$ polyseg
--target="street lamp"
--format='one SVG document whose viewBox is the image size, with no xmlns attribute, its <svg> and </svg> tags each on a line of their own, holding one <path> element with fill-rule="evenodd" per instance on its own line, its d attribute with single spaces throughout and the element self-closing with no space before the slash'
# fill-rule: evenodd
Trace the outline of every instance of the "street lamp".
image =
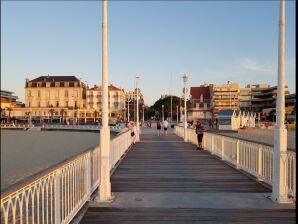
<svg viewBox="0 0 298 224">
<path fill-rule="evenodd" d="M 231 94 L 230 81 L 227 81 L 229 90 L 229 94 L 230 102 L 229 106 L 231 110 Z"/>
<path fill-rule="evenodd" d="M 188 77 L 185 73 L 182 78 L 183 78 L 184 86 L 184 91 L 183 89 L 184 95 L 184 142 L 187 142 L 187 115 L 186 100 L 186 95 L 187 91 L 186 86 L 186 82 L 188 81 Z"/>
<path fill-rule="evenodd" d="M 272 189 L 272 200 L 280 203 L 287 203 L 289 200 L 288 196 L 287 179 L 287 130 L 284 123 L 285 121 L 285 0 L 281 0 L 280 5 L 279 33 L 278 63 L 278 86 L 277 90 L 276 117 L 276 123 L 274 131 L 274 169 Z"/>
<path fill-rule="evenodd" d="M 136 141 L 139 142 L 140 140 L 139 125 L 139 102 L 138 100 L 139 96 L 138 81 L 140 77 L 136 75 L 135 78 L 136 94 L 136 102 L 137 106 L 136 111 L 136 127 L 137 131 L 136 136 Z"/>
<path fill-rule="evenodd" d="M 162 119 L 164 122 L 164 105 L 162 105 Z"/>
<path fill-rule="evenodd" d="M 107 0 L 103 0 L 102 3 L 102 46 L 102 101 L 101 105 L 102 109 L 102 125 L 100 131 L 100 163 L 99 170 L 100 178 L 99 189 L 96 201 L 103 202 L 110 202 L 113 198 L 111 193 L 110 172 L 110 129 L 108 124 L 109 120 L 108 91 L 108 52 L 107 19 Z"/>
<path fill-rule="evenodd" d="M 143 109 L 143 116 L 142 121 L 143 119 L 143 125 L 145 123 L 144 110 L 145 105 L 144 104 L 142 105 Z"/>
<path fill-rule="evenodd" d="M 176 117 L 177 121 L 177 125 L 178 123 L 178 116 L 179 112 L 178 109 L 178 105 L 176 106 L 177 110 L 177 114 L 176 112 L 177 119 Z"/>
</svg>

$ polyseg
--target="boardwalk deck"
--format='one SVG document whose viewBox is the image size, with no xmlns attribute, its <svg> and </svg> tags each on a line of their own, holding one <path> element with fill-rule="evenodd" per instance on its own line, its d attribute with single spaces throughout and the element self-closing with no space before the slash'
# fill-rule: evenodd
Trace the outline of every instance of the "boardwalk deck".
<svg viewBox="0 0 298 224">
<path fill-rule="evenodd" d="M 118 204 L 116 197 L 116 202 L 109 205 L 98 205 L 94 203 L 89 207 L 81 223 L 200 223 L 295 223 L 295 209 L 289 208 L 280 209 L 274 205 L 262 208 L 262 204 L 274 203 L 269 200 L 261 203 L 254 208 L 250 208 L 239 200 L 239 209 L 237 205 L 237 200 L 232 199 L 232 195 L 244 195 L 243 197 L 256 194 L 267 194 L 272 191 L 205 151 L 197 151 L 194 145 L 182 142 L 182 139 L 173 134 L 161 137 L 151 134 L 143 134 L 141 138 L 141 142 L 136 144 L 129 152 L 114 173 L 111 179 L 112 185 L 112 191 L 119 195 Z M 209 197 L 219 201 L 216 206 L 201 202 Z M 139 205 L 133 203 L 131 198 L 142 200 L 142 194 L 144 202 Z M 165 197 L 163 203 L 155 198 Z M 195 200 L 199 202 L 191 202 Z"/>
</svg>

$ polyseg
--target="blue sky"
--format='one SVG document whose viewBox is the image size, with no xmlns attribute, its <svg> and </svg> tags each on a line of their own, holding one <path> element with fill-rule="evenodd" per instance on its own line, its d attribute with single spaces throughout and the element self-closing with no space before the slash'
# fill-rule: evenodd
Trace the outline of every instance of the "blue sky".
<svg viewBox="0 0 298 224">
<path fill-rule="evenodd" d="M 133 89 L 134 82 L 133 77 L 137 72 L 140 76 L 140 87 L 143 91 L 146 103 L 150 105 L 163 94 L 171 92 L 180 96 L 182 91 L 182 81 L 181 77 L 183 72 L 189 73 L 189 86 L 197 86 L 204 83 L 222 84 L 228 81 L 237 82 L 242 86 L 246 84 L 265 83 L 276 85 L 277 76 L 278 34 L 279 1 L 109 1 L 108 6 L 109 82 L 128 90 Z M 43 75 L 74 75 L 86 81 L 91 85 L 101 83 L 101 1 L 1 1 L 1 89 L 14 91 L 23 101 L 25 77 L 30 79 Z M 295 68 L 295 1 L 286 1 L 286 80 L 291 92 L 295 92 L 295 81 L 296 77 Z"/>
</svg>

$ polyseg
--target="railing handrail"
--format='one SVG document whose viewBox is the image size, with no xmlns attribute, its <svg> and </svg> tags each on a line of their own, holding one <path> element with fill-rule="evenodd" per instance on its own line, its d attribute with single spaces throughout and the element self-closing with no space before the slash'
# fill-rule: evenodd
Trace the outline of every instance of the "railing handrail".
<svg viewBox="0 0 298 224">
<path fill-rule="evenodd" d="M 240 169 L 255 177 L 265 183 L 272 185 L 274 180 L 273 178 L 274 172 L 273 168 L 274 158 L 274 146 L 253 141 L 240 139 L 233 136 L 220 135 L 220 134 L 213 132 L 206 132 L 203 139 L 204 148 L 211 153 L 228 162 L 233 165 L 236 169 Z M 296 151 L 287 151 L 287 156 L 285 161 L 283 162 L 286 167 L 286 185 L 288 189 L 288 195 L 291 197 L 296 198 Z M 192 128 L 188 128 L 186 134 L 187 141 L 197 145 L 197 140 L 195 130 Z M 176 127 L 175 132 L 177 135 L 183 137 L 184 134 L 183 127 Z"/>
<path fill-rule="evenodd" d="M 1 191 L 1 198 L 3 198 L 10 194 L 19 190 L 25 186 L 27 186 L 31 184 L 37 180 L 42 178 L 53 172 L 55 172 L 55 170 L 60 169 L 64 166 L 67 165 L 90 151 L 92 151 L 99 147 L 99 145 L 95 146 L 96 147 L 86 149 L 83 151 L 74 155 L 69 158 L 59 162 L 44 169 L 21 180 L 2 190 Z M 119 137 L 129 131 L 129 130 L 124 131 L 126 132 L 121 132 L 118 134 L 116 136 L 112 141 L 118 137 Z"/>
<path fill-rule="evenodd" d="M 19 181 L 13 184 L 2 190 L 1 191 L 1 199 L 14 192 L 18 191 L 22 188 L 31 184 L 36 181 L 45 177 L 46 176 L 67 165 L 91 151 L 95 150 L 99 146 L 94 146 L 96 147 L 86 149 L 84 151 L 74 155 L 69 158 L 52 165 L 46 168 Z"/>
<path fill-rule="evenodd" d="M 271 147 L 274 147 L 274 145 L 272 144 L 258 141 L 247 139 L 237 136 L 233 136 L 225 135 L 224 133 L 213 131 L 215 130 L 207 130 L 204 132 L 226 137 L 240 140 L 245 141 L 252 143 L 259 144 Z M 286 149 L 293 152 L 297 152 L 295 150 L 297 149 L 288 148 Z M 189 128 L 188 126 L 188 129 L 195 129 L 193 128 Z M 236 132 L 234 131 L 229 131 L 232 132 Z"/>
</svg>

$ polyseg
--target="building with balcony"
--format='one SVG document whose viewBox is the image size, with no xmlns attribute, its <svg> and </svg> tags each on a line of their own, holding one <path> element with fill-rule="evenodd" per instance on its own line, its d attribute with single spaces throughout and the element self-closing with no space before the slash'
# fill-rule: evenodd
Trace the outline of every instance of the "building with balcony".
<svg viewBox="0 0 298 224">
<path fill-rule="evenodd" d="M 213 111 L 214 117 L 217 117 L 219 111 L 222 110 L 227 110 L 229 109 L 234 110 L 238 110 L 239 108 L 239 98 L 238 100 L 239 94 L 239 84 L 235 83 L 231 83 L 229 84 L 216 85 L 212 84 L 210 85 L 211 105 L 211 107 Z"/>
<path fill-rule="evenodd" d="M 125 105 L 125 94 L 124 90 L 113 85 L 109 85 L 108 89 L 109 91 L 109 112 L 110 110 L 109 117 L 112 118 L 123 119 L 124 115 Z M 93 85 L 95 86 L 87 89 L 87 99 L 86 101 L 87 109 L 92 110 L 101 114 L 101 105 L 102 91 L 100 86 Z"/>
<path fill-rule="evenodd" d="M 190 90 L 190 98 L 191 106 L 188 110 L 188 120 L 206 120 L 213 119 L 213 115 L 211 107 L 211 100 L 210 89 L 209 85 L 202 85 L 198 87 L 191 87 Z"/>
</svg>

